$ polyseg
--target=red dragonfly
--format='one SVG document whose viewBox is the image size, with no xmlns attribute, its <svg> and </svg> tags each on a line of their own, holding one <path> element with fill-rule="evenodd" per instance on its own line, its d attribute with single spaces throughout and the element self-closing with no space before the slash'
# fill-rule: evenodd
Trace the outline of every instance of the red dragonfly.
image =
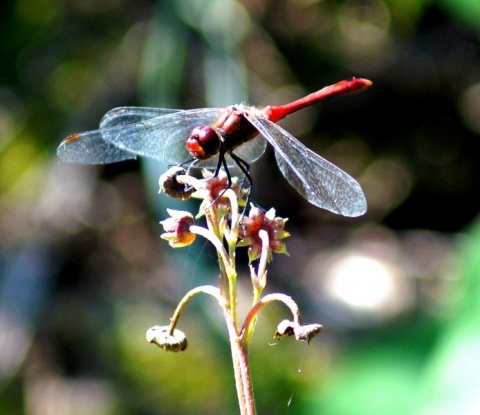
<svg viewBox="0 0 480 415">
<path fill-rule="evenodd" d="M 351 78 L 326 87 L 303 98 L 285 105 L 260 108 L 236 105 L 225 108 L 209 108 L 185 110 L 142 107 L 123 107 L 112 109 L 102 118 L 99 129 L 72 135 L 66 138 L 58 147 L 57 154 L 63 161 L 88 164 L 98 164 L 111 163 L 134 158 L 138 155 L 145 156 L 175 164 L 183 164 L 190 159 L 192 167 L 214 168 L 216 175 L 222 167 L 228 172 L 229 167 L 238 166 L 252 185 L 252 180 L 249 174 L 249 163 L 256 161 L 265 151 L 267 141 L 273 146 L 279 168 L 286 179 L 303 197 L 316 206 L 350 217 L 362 215 L 366 210 L 366 199 L 360 186 L 352 177 L 305 146 L 276 123 L 291 113 L 333 96 L 362 89 L 372 85 L 371 81 L 360 78 Z M 265 139 L 260 139 L 259 134 Z"/>
</svg>

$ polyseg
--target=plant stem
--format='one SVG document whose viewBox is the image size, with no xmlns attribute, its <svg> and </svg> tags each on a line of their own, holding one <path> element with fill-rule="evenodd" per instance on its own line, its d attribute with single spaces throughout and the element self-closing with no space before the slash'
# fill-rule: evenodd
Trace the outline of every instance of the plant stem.
<svg viewBox="0 0 480 415">
<path fill-rule="evenodd" d="M 179 318 L 185 308 L 190 301 L 197 295 L 203 293 L 208 294 L 216 298 L 222 308 L 225 309 L 224 303 L 224 299 L 221 294 L 218 288 L 210 285 L 206 285 L 197 287 L 189 291 L 183 298 L 178 305 L 171 319 L 169 327 L 169 334 L 172 335 Z"/>
<path fill-rule="evenodd" d="M 240 334 L 240 338 L 245 342 L 249 343 L 251 339 L 250 331 L 253 324 L 255 323 L 258 312 L 265 306 L 275 301 L 278 301 L 285 304 L 290 310 L 292 314 L 295 324 L 300 325 L 300 313 L 297 305 L 291 297 L 284 294 L 278 293 L 269 294 L 264 297 L 260 300 L 251 308 L 244 321 L 242 329 Z"/>
<path fill-rule="evenodd" d="M 251 378 L 248 360 L 247 346 L 243 343 L 237 333 L 236 325 L 229 315 L 225 315 L 226 318 L 230 341 L 235 380 L 238 399 L 241 415 L 255 415 L 256 413 L 255 403 Z"/>
<path fill-rule="evenodd" d="M 220 269 L 220 287 L 218 291 L 207 289 L 207 293 L 216 297 L 221 305 L 223 310 L 228 330 L 231 349 L 233 367 L 238 400 L 241 415 L 256 415 L 256 411 L 248 359 L 247 345 L 239 335 L 239 330 L 237 322 L 237 298 L 236 281 L 237 275 L 235 267 L 235 251 L 238 238 L 238 231 L 239 221 L 237 196 L 231 189 L 227 189 L 224 195 L 230 199 L 231 213 L 231 228 L 226 230 L 226 236 L 224 232 L 226 228 L 220 221 L 216 209 L 212 208 L 206 214 L 208 230 L 195 225 L 190 227 L 190 231 L 206 238 L 216 247 Z M 228 248 L 227 252 L 222 241 L 225 236 Z M 216 200 L 208 200 L 213 207 Z M 191 295 L 197 295 L 197 290 L 192 290 Z M 175 324 L 172 320 L 171 328 L 173 329 Z M 266 257 L 263 261 L 266 265 Z M 222 302 L 218 297 L 223 298 Z"/>
<path fill-rule="evenodd" d="M 190 232 L 197 234 L 206 238 L 213 244 L 216 249 L 219 261 L 220 275 L 220 288 L 222 295 L 227 302 L 229 308 L 232 308 L 231 301 L 232 299 L 227 297 L 226 293 L 230 293 L 231 289 L 231 285 L 230 280 L 231 276 L 234 271 L 229 257 L 220 239 L 214 231 L 216 228 L 218 231 L 218 226 L 211 222 L 211 220 L 207 220 L 209 228 L 208 230 L 202 227 L 194 225 L 190 227 Z"/>
</svg>

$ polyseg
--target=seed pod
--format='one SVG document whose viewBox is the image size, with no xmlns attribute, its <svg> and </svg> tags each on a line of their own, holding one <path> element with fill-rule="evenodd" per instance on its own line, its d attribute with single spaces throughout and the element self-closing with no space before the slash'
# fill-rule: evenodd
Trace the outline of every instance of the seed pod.
<svg viewBox="0 0 480 415">
<path fill-rule="evenodd" d="M 300 325 L 295 323 L 288 320 L 283 320 L 278 324 L 274 338 L 278 340 L 283 336 L 287 335 L 290 336 L 294 335 L 297 341 L 307 341 L 307 343 L 322 330 L 323 326 L 319 324 L 314 324 Z"/>
<path fill-rule="evenodd" d="M 277 339 L 285 335 L 291 336 L 295 334 L 294 333 L 295 323 L 288 320 L 282 320 L 277 326 L 276 332 L 274 338 Z"/>
<path fill-rule="evenodd" d="M 147 330 L 146 336 L 148 343 L 154 343 L 166 351 L 172 351 L 176 352 L 183 351 L 187 348 L 187 340 L 185 334 L 181 331 L 176 329 L 175 328 L 171 336 L 169 333 L 169 326 L 154 326 Z"/>
<path fill-rule="evenodd" d="M 306 325 L 302 325 L 295 327 L 294 331 L 295 335 L 295 338 L 300 341 L 307 341 L 307 343 L 322 330 L 323 326 L 319 324 L 310 324 Z"/>
<path fill-rule="evenodd" d="M 188 200 L 191 196 L 195 189 L 191 186 L 182 182 L 178 181 L 177 177 L 181 175 L 185 175 L 186 171 L 183 167 L 177 166 L 173 166 L 160 176 L 159 181 L 160 192 L 164 193 L 169 196 L 176 199 L 184 200 Z"/>
</svg>

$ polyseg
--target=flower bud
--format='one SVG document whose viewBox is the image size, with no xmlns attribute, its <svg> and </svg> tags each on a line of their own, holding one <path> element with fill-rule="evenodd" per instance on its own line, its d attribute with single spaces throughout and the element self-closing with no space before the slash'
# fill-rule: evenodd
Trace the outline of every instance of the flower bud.
<svg viewBox="0 0 480 415">
<path fill-rule="evenodd" d="M 167 209 L 167 211 L 171 217 L 165 220 L 160 222 L 166 232 L 161 235 L 162 239 L 169 241 L 169 245 L 176 248 L 187 246 L 191 244 L 195 239 L 195 234 L 190 231 L 190 226 L 194 225 L 194 221 L 193 217 L 189 212 Z"/>
</svg>

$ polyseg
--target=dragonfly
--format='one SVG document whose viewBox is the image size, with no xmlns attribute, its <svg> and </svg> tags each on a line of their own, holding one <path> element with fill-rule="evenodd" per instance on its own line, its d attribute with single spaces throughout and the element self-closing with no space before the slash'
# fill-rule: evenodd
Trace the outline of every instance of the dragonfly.
<svg viewBox="0 0 480 415">
<path fill-rule="evenodd" d="M 249 172 L 250 165 L 262 156 L 268 143 L 273 147 L 277 164 L 284 177 L 306 200 L 316 206 L 347 217 L 361 216 L 367 209 L 366 199 L 359 183 L 345 172 L 304 145 L 276 123 L 286 116 L 301 109 L 337 95 L 361 90 L 372 85 L 371 81 L 361 78 L 351 78 L 323 88 L 298 100 L 282 105 L 259 108 L 241 104 L 222 108 L 206 108 L 186 110 L 127 106 L 112 109 L 103 116 L 98 129 L 70 135 L 62 141 L 57 150 L 58 156 L 65 162 L 88 164 L 102 164 L 118 162 L 143 156 L 179 165 L 190 162 L 190 167 L 215 169 L 215 177 L 223 167 L 232 183 L 227 169 L 236 166 L 245 174 L 252 188 L 253 181 Z"/>
</svg>

